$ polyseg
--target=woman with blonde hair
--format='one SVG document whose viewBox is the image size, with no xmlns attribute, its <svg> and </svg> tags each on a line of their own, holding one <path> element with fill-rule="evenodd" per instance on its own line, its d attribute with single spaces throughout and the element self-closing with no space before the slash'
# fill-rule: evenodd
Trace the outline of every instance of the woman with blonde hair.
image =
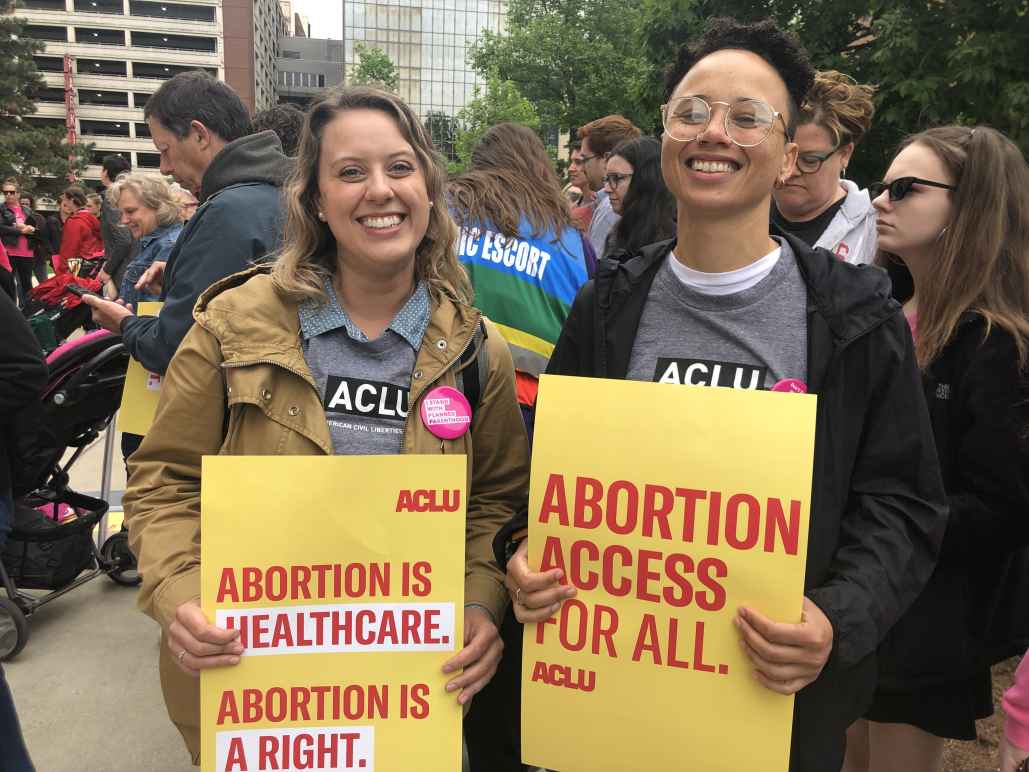
<svg viewBox="0 0 1029 772">
<path fill-rule="evenodd" d="M 880 259 L 895 277 L 894 294 L 903 305 L 913 335 L 949 505 L 949 514 L 939 562 L 925 589 L 887 635 L 879 651 L 877 690 L 869 713 L 850 731 L 847 772 L 936 772 L 940 767 L 945 739 L 976 740 L 975 721 L 994 713 L 990 666 L 1024 651 L 1029 643 L 1029 618 L 1025 605 L 1029 584 L 1029 168 L 1017 146 L 993 128 L 952 126 L 927 130 L 906 139 L 882 182 L 870 185 L 878 215 Z"/>
<path fill-rule="evenodd" d="M 196 676 L 201 670 L 238 664 L 243 650 L 236 632 L 213 627 L 198 606 L 201 529 L 199 490 L 202 456 L 212 454 L 318 455 L 323 454 L 465 454 L 468 466 L 464 649 L 444 665 L 448 690 L 464 705 L 490 680 L 502 653 L 496 625 L 505 607 L 503 576 L 492 562 L 491 539 L 502 523 L 526 504 L 529 453 L 515 396 L 511 357 L 499 333 L 470 304 L 470 286 L 455 256 L 456 231 L 444 199 L 445 168 L 414 112 L 394 95 L 370 88 L 348 88 L 333 93 L 312 108 L 305 123 L 296 166 L 284 192 L 287 214 L 282 250 L 275 262 L 222 280 L 202 294 L 194 311 L 195 323 L 179 348 L 164 381 L 156 420 L 138 452 L 132 456 L 125 502 L 130 541 L 142 572 L 141 607 L 162 625 L 161 671 L 166 701 L 195 758 L 199 750 L 199 701 Z M 472 419 L 463 434 L 440 436 L 420 419 L 420 404 L 443 386 L 464 390 L 474 377 L 478 394 L 465 393 Z M 344 378 L 352 389 L 376 392 L 370 411 L 332 395 Z M 261 383 L 263 397 L 255 405 L 244 396 Z"/>
<path fill-rule="evenodd" d="M 777 184 L 773 194 L 772 223 L 779 231 L 796 236 L 812 247 L 823 247 L 850 263 L 860 264 L 872 262 L 876 248 L 875 213 L 867 192 L 845 177 L 848 164 L 857 146 L 870 129 L 875 110 L 873 86 L 858 84 L 853 78 L 836 71 L 819 71 L 801 109 L 794 139 L 798 146 L 797 158 L 792 172 Z"/>
<path fill-rule="evenodd" d="M 160 299 L 145 289 L 137 289 L 136 284 L 150 266 L 157 261 L 166 261 L 182 230 L 178 203 L 168 182 L 161 176 L 138 172 L 122 175 L 107 189 L 108 204 L 121 211 L 121 224 L 127 228 L 135 241 L 129 262 L 121 278 L 116 294 L 126 305 Z"/>
</svg>

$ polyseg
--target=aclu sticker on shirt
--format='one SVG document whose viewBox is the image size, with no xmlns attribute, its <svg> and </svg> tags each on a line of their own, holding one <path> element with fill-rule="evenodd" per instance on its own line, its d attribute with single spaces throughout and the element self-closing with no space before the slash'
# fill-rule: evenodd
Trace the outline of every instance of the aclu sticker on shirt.
<svg viewBox="0 0 1029 772">
<path fill-rule="evenodd" d="M 330 431 L 339 454 L 341 446 L 347 446 L 350 453 L 370 452 L 377 437 L 385 435 L 398 445 L 402 437 L 409 407 L 409 389 L 392 383 L 330 374 L 326 379 L 323 403 Z"/>
</svg>

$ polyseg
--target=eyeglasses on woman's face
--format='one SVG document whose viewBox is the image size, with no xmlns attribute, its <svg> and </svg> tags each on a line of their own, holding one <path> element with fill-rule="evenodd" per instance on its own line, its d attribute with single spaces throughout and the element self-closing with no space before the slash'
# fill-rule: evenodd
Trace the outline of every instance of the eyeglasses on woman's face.
<svg viewBox="0 0 1029 772">
<path fill-rule="evenodd" d="M 6 197 L 17 196 L 18 192 L 16 189 L 4 189 L 3 192 Z"/>
<path fill-rule="evenodd" d="M 633 175 L 630 173 L 616 173 L 612 172 L 605 175 L 602 179 L 603 184 L 611 189 L 616 189 L 624 182 L 628 181 Z"/>
<path fill-rule="evenodd" d="M 708 102 L 697 96 L 685 96 L 673 100 L 662 107 L 663 126 L 667 137 L 680 142 L 692 142 L 707 130 L 712 119 L 714 105 L 721 105 L 726 108 L 723 119 L 725 134 L 734 144 L 745 148 L 754 147 L 764 142 L 771 133 L 777 119 L 782 122 L 784 134 L 788 136 L 788 130 L 783 115 L 763 100 L 747 98 L 730 103 L 719 101 Z"/>
<path fill-rule="evenodd" d="M 898 202 L 910 193 L 916 184 L 945 189 L 953 191 L 957 189 L 956 186 L 911 176 L 897 178 L 889 182 L 878 182 L 868 185 L 869 196 L 872 200 L 876 199 L 888 190 L 890 202 Z"/>
<path fill-rule="evenodd" d="M 802 174 L 808 175 L 817 173 L 820 169 L 825 161 L 838 152 L 840 148 L 837 147 L 825 153 L 809 152 L 802 152 L 798 154 L 796 165 L 797 170 Z"/>
</svg>

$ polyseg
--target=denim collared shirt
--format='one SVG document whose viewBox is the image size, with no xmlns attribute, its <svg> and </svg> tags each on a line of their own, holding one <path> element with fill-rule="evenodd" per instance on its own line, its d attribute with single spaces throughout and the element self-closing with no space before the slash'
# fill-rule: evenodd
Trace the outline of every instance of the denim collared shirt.
<svg viewBox="0 0 1029 772">
<path fill-rule="evenodd" d="M 151 264 L 156 261 L 166 261 L 183 228 L 181 223 L 177 222 L 166 226 L 160 226 L 150 233 L 139 239 L 139 252 L 131 261 L 125 271 L 119 291 L 119 297 L 126 303 L 135 304 L 142 301 L 155 301 L 160 299 L 158 295 L 153 295 L 144 290 L 137 290 L 134 285 Z"/>
<path fill-rule="evenodd" d="M 328 299 L 322 303 L 311 300 L 301 302 L 298 311 L 304 356 L 321 396 L 336 454 L 354 454 L 373 455 L 399 453 L 402 445 L 412 372 L 430 317 L 429 293 L 424 282 L 419 283 L 413 294 L 378 338 L 370 340 L 352 320 L 339 302 L 331 282 L 326 280 L 324 287 Z"/>
<path fill-rule="evenodd" d="M 368 337 L 351 319 L 340 303 L 331 280 L 325 279 L 323 285 L 327 298 L 323 304 L 309 299 L 299 305 L 299 317 L 302 336 L 305 340 L 342 327 L 352 339 L 358 342 L 369 342 Z M 415 291 L 387 327 L 387 331 L 392 331 L 401 336 L 417 352 L 428 325 L 430 312 L 429 295 L 425 282 L 420 281 Z"/>
</svg>

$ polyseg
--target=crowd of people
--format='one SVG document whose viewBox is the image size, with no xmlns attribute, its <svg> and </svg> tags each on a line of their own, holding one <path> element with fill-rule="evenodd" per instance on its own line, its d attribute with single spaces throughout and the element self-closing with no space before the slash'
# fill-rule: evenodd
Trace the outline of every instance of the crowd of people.
<svg viewBox="0 0 1029 772">
<path fill-rule="evenodd" d="M 282 108 L 253 119 L 231 87 L 197 71 L 165 81 L 144 108 L 163 176 L 133 172 L 118 155 L 104 160 L 104 195 L 94 205 L 79 185 L 63 191 L 59 216 L 42 219 L 13 179 L 5 181 L 0 233 L 19 299 L 44 275 L 104 255 L 103 297 L 87 297 L 94 323 L 120 335 L 133 358 L 164 377 L 160 407 L 148 435 L 122 439 L 130 475 L 124 501 L 130 543 L 143 577 L 139 603 L 161 626 L 160 674 L 168 708 L 196 764 L 200 747 L 198 672 L 240 663 L 239 633 L 214 626 L 199 607 L 201 458 L 206 454 L 466 454 L 468 471 L 464 647 L 444 665 L 447 688 L 466 709 L 465 736 L 473 770 L 520 771 L 521 625 L 547 620 L 575 593 L 558 570 L 539 572 L 527 561 L 529 464 L 539 377 L 548 374 L 818 394 L 813 486 L 802 620 L 794 625 L 743 607 L 734 621 L 758 682 L 773 692 L 796 695 L 790 759 L 791 772 L 937 772 L 946 739 L 974 740 L 976 721 L 994 712 L 990 667 L 1029 647 L 1029 214 L 1029 167 L 1015 143 L 987 125 L 934 127 L 913 134 L 898 148 L 882 180 L 863 189 L 845 175 L 874 121 L 874 89 L 836 71 L 815 73 L 800 43 L 773 24 L 716 19 L 669 64 L 659 137 L 649 137 L 621 115 L 602 116 L 578 129 L 564 188 L 535 132 L 509 122 L 493 126 L 478 140 L 467 171 L 451 179 L 423 124 L 401 98 L 375 89 L 354 86 L 330 92 L 307 112 Z M 439 384 L 464 392 L 474 417 L 465 435 L 440 439 L 418 420 L 418 401 Z M 1012 772 L 1029 756 L 1029 667 L 1024 660 L 1004 702 L 1009 724 L 997 763 Z M 8 410 L 31 399 L 40 357 L 12 349 L 32 339 L 12 335 L 0 364 L 0 403 Z M 328 389 L 342 378 L 387 392 L 400 409 L 361 412 L 331 400 Z M 0 740 L 16 720 L 0 677 Z M 712 379 L 669 363 L 722 362 Z M 159 316 L 137 316 L 134 304 L 154 298 L 165 303 Z M 0 293 L 0 311 L 21 328 L 13 301 Z"/>
</svg>

